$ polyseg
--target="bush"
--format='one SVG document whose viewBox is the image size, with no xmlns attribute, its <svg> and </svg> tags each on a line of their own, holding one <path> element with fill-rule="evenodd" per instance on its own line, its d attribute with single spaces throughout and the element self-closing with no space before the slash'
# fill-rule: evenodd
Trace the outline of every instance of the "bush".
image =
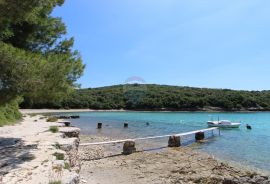
<svg viewBox="0 0 270 184">
<path fill-rule="evenodd" d="M 22 118 L 22 116 L 20 112 L 19 113 L 18 103 L 19 103 L 21 99 L 19 98 L 14 99 L 9 101 L 10 102 L 0 103 L 0 126 L 11 124 Z"/>
<path fill-rule="evenodd" d="M 49 184 L 62 184 L 62 182 L 60 181 L 53 181 L 49 182 Z"/>
<path fill-rule="evenodd" d="M 59 130 L 57 126 L 50 126 L 49 131 L 51 131 L 53 133 L 57 133 Z"/>
<path fill-rule="evenodd" d="M 54 116 L 47 118 L 47 120 L 45 121 L 50 122 L 57 122 L 58 120 L 58 118 L 56 117 L 52 117 Z"/>
<path fill-rule="evenodd" d="M 64 165 L 64 169 L 70 169 L 70 167 L 69 163 L 65 162 Z"/>
<path fill-rule="evenodd" d="M 55 156 L 57 160 L 64 160 L 64 155 L 65 154 L 56 152 L 52 155 Z"/>
</svg>

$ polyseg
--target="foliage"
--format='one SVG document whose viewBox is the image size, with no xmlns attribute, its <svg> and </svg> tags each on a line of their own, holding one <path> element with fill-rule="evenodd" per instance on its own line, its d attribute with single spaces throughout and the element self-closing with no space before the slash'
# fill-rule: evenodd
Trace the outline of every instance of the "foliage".
<svg viewBox="0 0 270 184">
<path fill-rule="evenodd" d="M 73 58 L 69 58 L 68 55 L 62 54 L 49 54 L 45 56 L 38 54 L 25 51 L 24 50 L 15 48 L 10 45 L 0 42 L 0 87 L 1 89 L 0 94 L 1 100 L 9 100 L 21 94 L 29 103 L 44 103 L 61 100 L 67 94 L 72 91 L 75 85 L 74 83 L 81 74 L 83 70 L 83 66 L 80 59 L 76 60 Z"/>
<path fill-rule="evenodd" d="M 65 0 L 0 0 L 0 106 L 3 108 L 11 101 L 19 96 L 25 98 L 25 105 L 30 106 L 34 104 L 58 103 L 73 91 L 74 87 L 77 87 L 76 80 L 82 75 L 84 67 L 81 57 L 78 51 L 72 49 L 74 42 L 74 38 L 66 38 L 66 27 L 60 17 L 53 17 L 51 14 L 54 8 L 63 4 Z"/>
<path fill-rule="evenodd" d="M 60 181 L 50 181 L 49 184 L 62 184 L 62 182 Z"/>
<path fill-rule="evenodd" d="M 64 155 L 65 154 L 56 152 L 52 155 L 55 156 L 57 160 L 64 160 Z"/>
<path fill-rule="evenodd" d="M 66 162 L 64 164 L 64 169 L 70 169 L 70 164 Z"/>
<path fill-rule="evenodd" d="M 58 120 L 58 118 L 53 116 L 52 117 L 48 117 L 46 121 L 49 122 L 57 122 Z"/>
<path fill-rule="evenodd" d="M 59 130 L 57 126 L 50 126 L 49 131 L 51 131 L 53 133 L 57 133 Z"/>
<path fill-rule="evenodd" d="M 80 89 L 78 90 L 61 103 L 61 105 L 52 103 L 49 107 L 72 108 L 108 109 L 119 109 L 142 110 L 177 110 L 181 111 L 188 110 L 194 111 L 199 110 L 222 110 L 226 111 L 247 110 L 255 111 L 262 110 L 270 110 L 270 91 L 240 91 L 224 89 L 219 89 L 197 88 L 172 86 L 160 85 L 150 85 L 137 85 L 135 88 L 134 85 L 120 85 L 98 88 Z M 42 103 L 37 105 L 42 108 Z M 46 103 L 43 107 L 48 107 Z"/>
<path fill-rule="evenodd" d="M 21 113 L 18 110 L 18 101 L 22 100 L 20 99 L 16 98 L 18 99 L 14 99 L 8 102 L 6 102 L 0 105 L 0 126 L 2 126 L 8 124 L 14 123 L 14 122 L 22 117 Z"/>
</svg>

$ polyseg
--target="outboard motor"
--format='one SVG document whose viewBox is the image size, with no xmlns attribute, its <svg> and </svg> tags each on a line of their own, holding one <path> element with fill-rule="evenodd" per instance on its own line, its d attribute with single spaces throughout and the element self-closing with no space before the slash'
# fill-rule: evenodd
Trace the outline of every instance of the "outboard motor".
<svg viewBox="0 0 270 184">
<path fill-rule="evenodd" d="M 247 129 L 251 130 L 252 128 L 248 123 L 246 126 Z"/>
</svg>

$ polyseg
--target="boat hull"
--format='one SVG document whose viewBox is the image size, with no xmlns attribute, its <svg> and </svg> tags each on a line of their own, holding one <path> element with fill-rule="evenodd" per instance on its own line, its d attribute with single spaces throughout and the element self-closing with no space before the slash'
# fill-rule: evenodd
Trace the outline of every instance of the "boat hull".
<svg viewBox="0 0 270 184">
<path fill-rule="evenodd" d="M 241 123 L 231 122 L 227 120 L 223 120 L 219 121 L 208 121 L 207 123 L 209 127 L 213 127 L 226 128 L 240 128 L 238 127 L 242 124 Z"/>
<path fill-rule="evenodd" d="M 208 124 L 209 127 L 213 127 L 226 128 L 239 128 L 241 124 L 225 125 L 221 125 L 215 124 L 217 125 L 213 124 Z"/>
</svg>

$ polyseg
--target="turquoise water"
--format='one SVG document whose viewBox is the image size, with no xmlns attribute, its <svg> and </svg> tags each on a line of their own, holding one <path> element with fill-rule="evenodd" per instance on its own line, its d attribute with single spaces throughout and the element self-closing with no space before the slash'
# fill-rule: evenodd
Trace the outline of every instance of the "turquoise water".
<svg viewBox="0 0 270 184">
<path fill-rule="evenodd" d="M 221 130 L 221 136 L 216 136 L 205 143 L 201 144 L 196 144 L 190 145 L 195 148 L 212 154 L 219 158 L 236 162 L 243 165 L 247 165 L 268 171 L 270 171 L 270 112 L 248 113 L 206 113 L 166 112 L 84 112 L 82 113 L 78 113 L 82 118 L 73 120 L 74 124 L 82 129 L 82 133 L 91 135 L 95 134 L 117 138 L 132 138 L 148 136 L 172 134 L 207 128 L 207 121 L 212 119 L 227 119 L 233 121 L 240 121 L 244 124 L 238 129 L 227 129 Z M 97 122 L 102 122 L 103 126 L 102 130 L 95 129 Z M 128 129 L 123 128 L 123 123 L 128 121 L 129 125 Z M 245 124 L 249 124 L 252 126 L 252 130 L 248 130 L 245 128 Z M 151 124 L 149 126 L 145 125 L 147 121 Z M 166 140 L 162 140 L 165 146 Z"/>
</svg>

